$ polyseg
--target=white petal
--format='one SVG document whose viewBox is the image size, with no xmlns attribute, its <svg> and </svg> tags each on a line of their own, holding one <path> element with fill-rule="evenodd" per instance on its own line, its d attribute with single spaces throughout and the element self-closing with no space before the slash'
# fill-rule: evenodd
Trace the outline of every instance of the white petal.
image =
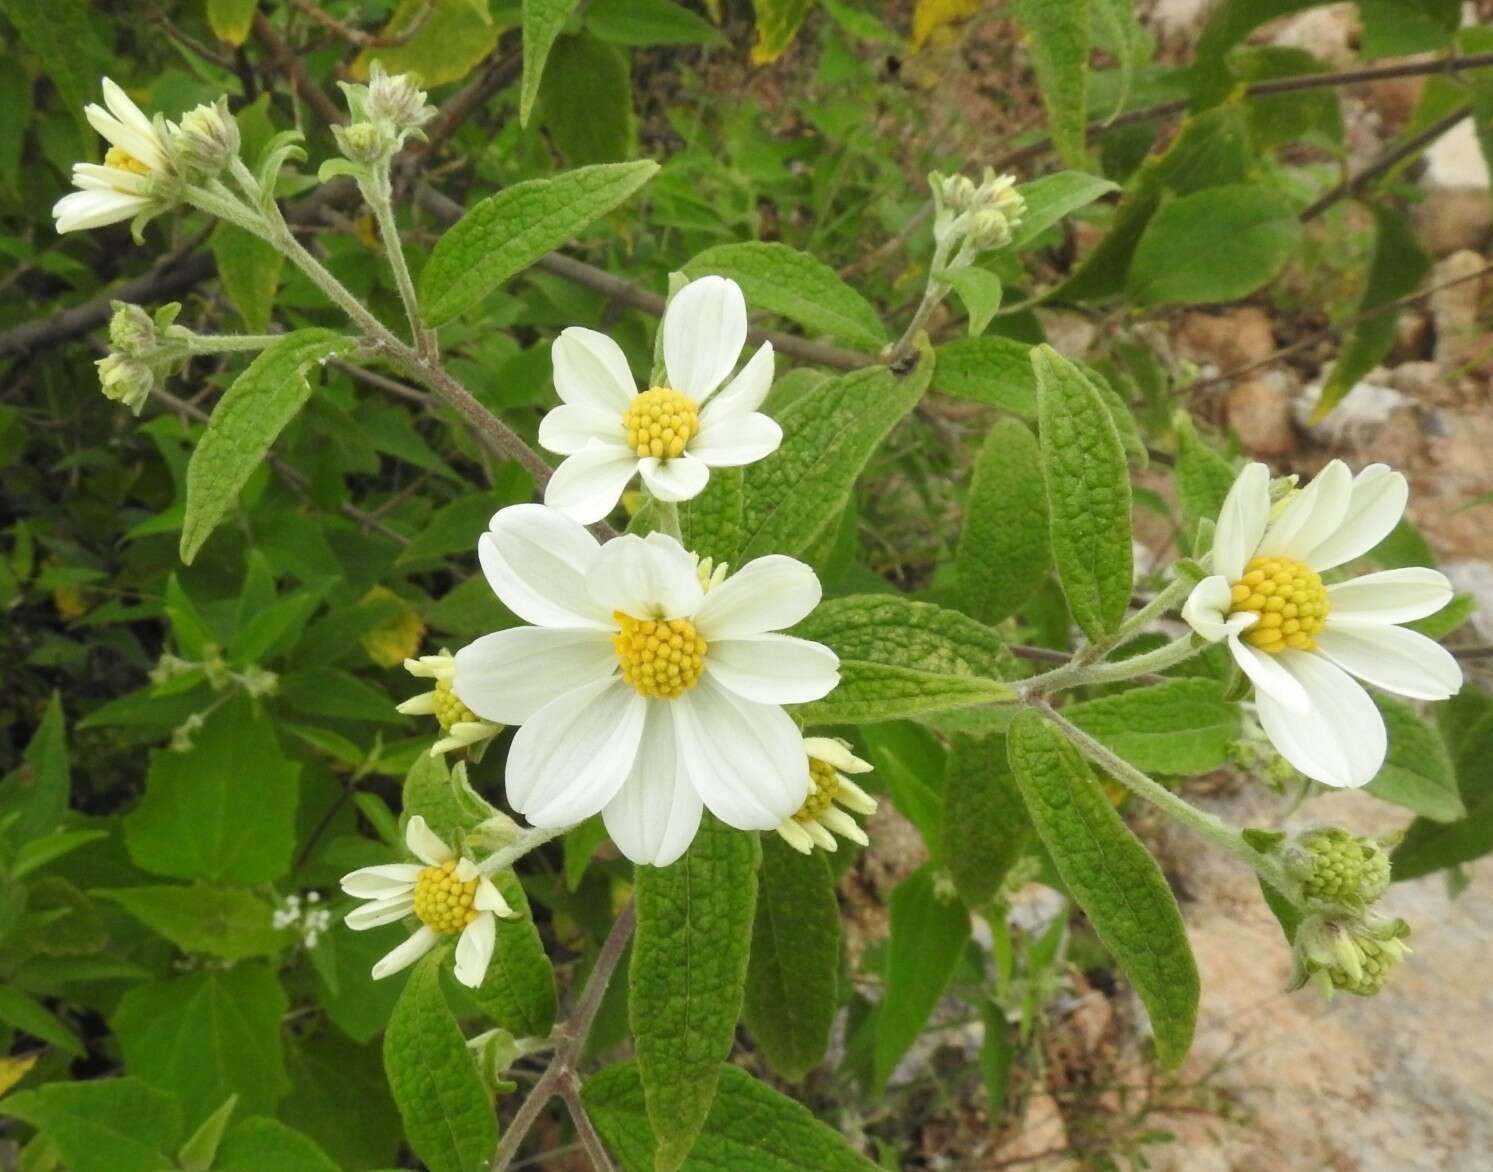
<svg viewBox="0 0 1493 1172">
<path fill-rule="evenodd" d="M 165 159 L 153 130 L 144 131 L 119 119 L 96 105 L 85 106 L 85 117 L 98 133 L 111 143 L 151 170 L 158 172 L 164 169 Z"/>
<path fill-rule="evenodd" d="M 1181 616 L 1197 634 L 1213 643 L 1223 640 L 1236 630 L 1226 620 L 1233 601 L 1228 578 L 1221 575 L 1214 575 L 1200 581 L 1190 593 L 1181 611 Z"/>
<path fill-rule="evenodd" d="M 1312 569 L 1321 571 L 1349 562 L 1373 549 L 1399 522 L 1408 500 L 1408 485 L 1404 476 L 1383 464 L 1374 464 L 1365 468 L 1354 478 L 1347 513 L 1335 532 L 1316 545 L 1305 560 Z"/>
<path fill-rule="evenodd" d="M 619 679 L 587 684 L 545 705 L 519 729 L 509 750 L 505 784 L 511 804 L 535 826 L 554 828 L 572 825 L 600 811 L 610 801 L 631 771 L 641 737 L 646 710 L 645 698 Z"/>
<path fill-rule="evenodd" d="M 563 331 L 553 344 L 552 357 L 556 390 L 563 402 L 607 413 L 618 423 L 638 389 L 621 348 L 605 334 L 581 327 L 570 327 Z"/>
<path fill-rule="evenodd" d="M 436 693 L 432 691 L 418 694 L 406 700 L 395 706 L 397 711 L 405 715 L 433 715 L 436 710 Z"/>
<path fill-rule="evenodd" d="M 581 685 L 611 676 L 619 666 L 610 633 L 592 628 L 517 627 L 484 636 L 456 652 L 456 675 L 452 686 L 458 698 L 479 717 L 501 724 L 520 725 L 546 704 Z"/>
<path fill-rule="evenodd" d="M 806 754 L 830 765 L 839 772 L 851 774 L 859 774 L 872 771 L 873 765 L 855 756 L 845 743 L 835 738 L 821 737 L 805 737 L 803 742 Z"/>
<path fill-rule="evenodd" d="M 546 487 L 545 505 L 560 511 L 581 524 L 591 524 L 602 519 L 616 507 L 627 485 L 638 470 L 639 460 L 635 453 L 623 444 L 605 444 L 595 440 L 587 447 L 563 460 L 553 473 Z"/>
<path fill-rule="evenodd" d="M 1293 713 L 1267 694 L 1257 694 L 1257 708 L 1262 725 L 1273 744 L 1292 765 L 1313 779 L 1337 787 L 1360 787 L 1377 775 L 1385 756 L 1387 740 L 1383 719 L 1364 689 L 1345 673 L 1318 654 L 1287 649 L 1277 657 L 1309 694 L 1310 709 L 1305 713 Z"/>
<path fill-rule="evenodd" d="M 563 403 L 548 412 L 541 422 L 538 434 L 538 442 L 549 451 L 564 455 L 572 455 L 584 449 L 593 442 L 608 446 L 619 445 L 625 438 L 620 416 L 614 413 L 599 411 L 589 406 Z"/>
<path fill-rule="evenodd" d="M 781 823 L 776 829 L 777 833 L 790 847 L 803 854 L 811 854 L 815 842 L 798 822 L 791 818 Z"/>
<path fill-rule="evenodd" d="M 685 852 L 698 829 L 703 807 L 679 757 L 674 725 L 676 705 L 669 700 L 649 701 L 647 719 L 636 762 L 624 785 L 603 810 L 604 825 L 620 851 L 633 863 L 666 867 Z"/>
<path fill-rule="evenodd" d="M 404 894 L 376 900 L 363 904 L 349 912 L 344 919 L 344 924 L 352 930 L 361 931 L 370 929 L 403 919 L 414 912 L 414 900 L 412 890 Z"/>
<path fill-rule="evenodd" d="M 761 704 L 789 704 L 806 703 L 826 696 L 839 682 L 839 658 L 833 651 L 819 643 L 780 634 L 761 634 L 755 636 L 722 640 L 710 644 L 705 660 L 705 672 L 736 695 Z"/>
<path fill-rule="evenodd" d="M 507 507 L 493 517 L 489 530 L 478 542 L 479 559 L 488 581 L 500 601 L 523 620 L 541 626 L 570 627 L 589 626 L 610 631 L 614 628 L 609 613 L 590 597 L 585 584 L 586 574 L 601 548 L 580 523 L 542 505 L 524 504 Z"/>
<path fill-rule="evenodd" d="M 662 325 L 665 363 L 670 387 L 702 404 L 734 368 L 746 339 L 747 317 L 745 302 L 739 286 L 733 281 L 717 276 L 705 276 L 689 283 L 669 302 Z"/>
<path fill-rule="evenodd" d="M 644 538 L 634 535 L 625 535 L 606 543 L 588 575 L 588 587 L 593 597 L 610 613 L 616 611 L 638 618 L 677 618 L 692 616 L 700 606 L 704 594 L 692 558 L 674 538 L 655 531 Z"/>
<path fill-rule="evenodd" d="M 490 912 L 483 912 L 463 928 L 459 936 L 455 951 L 454 974 L 458 982 L 470 988 L 480 988 L 493 953 L 495 940 L 495 918 Z"/>
<path fill-rule="evenodd" d="M 136 104 L 112 79 L 106 77 L 102 79 L 101 86 L 106 105 L 116 118 L 154 142 L 155 138 L 155 130 L 150 120 Z"/>
<path fill-rule="evenodd" d="M 812 612 L 822 598 L 822 588 L 814 571 L 804 563 L 782 555 L 769 555 L 749 562 L 708 593 L 694 617 L 695 626 L 708 641 L 749 636 L 791 627 Z"/>
<path fill-rule="evenodd" d="M 704 426 L 754 412 L 758 409 L 770 391 L 774 375 L 774 354 L 771 342 L 764 342 L 738 374 L 719 392 L 710 398 L 701 412 L 701 421 Z"/>
<path fill-rule="evenodd" d="M 649 456 L 640 459 L 637 466 L 644 482 L 651 494 L 660 500 L 674 502 L 690 500 L 704 490 L 710 474 L 708 465 L 687 452 L 683 455 L 664 460 Z"/>
<path fill-rule="evenodd" d="M 808 794 L 809 778 L 801 736 L 794 721 L 779 707 L 748 702 L 732 695 L 706 675 L 697 686 L 673 702 L 681 756 L 693 787 L 714 815 L 727 824 L 741 830 L 772 830 L 798 810 Z"/>
<path fill-rule="evenodd" d="M 129 219 L 150 205 L 150 200 L 140 197 L 125 195 L 117 192 L 77 191 L 64 196 L 55 203 L 52 213 L 59 233 L 97 228 Z"/>
<path fill-rule="evenodd" d="M 1352 490 L 1352 476 L 1342 460 L 1333 460 L 1304 488 L 1291 498 L 1267 530 L 1259 550 L 1262 555 L 1279 555 L 1304 561 L 1310 552 L 1336 534 L 1348 513 Z"/>
<path fill-rule="evenodd" d="M 1212 567 L 1221 575 L 1231 582 L 1242 577 L 1245 564 L 1255 552 L 1264 533 L 1269 513 L 1269 470 L 1263 463 L 1251 463 L 1243 469 L 1231 487 L 1220 512 L 1216 528 L 1212 556 Z"/>
<path fill-rule="evenodd" d="M 148 195 L 151 181 L 150 177 L 116 167 L 84 163 L 77 163 L 73 165 L 72 182 L 81 189 L 100 191 L 111 191 L 137 196 Z"/>
<path fill-rule="evenodd" d="M 343 876 L 340 881 L 341 888 L 346 894 L 362 899 L 385 899 L 411 889 L 424 867 L 416 864 L 388 864 L 361 868 Z"/>
<path fill-rule="evenodd" d="M 721 419 L 702 420 L 701 432 L 689 442 L 687 450 L 690 455 L 712 467 L 733 467 L 752 463 L 773 453 L 781 445 L 783 433 L 779 424 L 767 415 L 755 412 Z"/>
<path fill-rule="evenodd" d="M 1428 568 L 1408 567 L 1364 575 L 1328 588 L 1330 618 L 1359 620 L 1391 624 L 1413 621 L 1434 614 L 1450 602 L 1453 596 L 1452 584 L 1442 573 Z"/>
<path fill-rule="evenodd" d="M 439 935 L 428 926 L 422 925 L 416 932 L 377 962 L 373 967 L 371 975 L 376 980 L 392 975 L 412 965 L 432 949 L 438 941 Z"/>
<path fill-rule="evenodd" d="M 480 881 L 474 897 L 473 905 L 478 911 L 491 912 L 497 915 L 508 917 L 514 914 L 512 909 L 500 891 L 492 881 L 484 876 Z"/>
<path fill-rule="evenodd" d="M 1320 651 L 1345 671 L 1372 685 L 1409 698 L 1428 700 L 1443 700 L 1458 692 L 1463 682 L 1461 669 L 1453 655 L 1438 643 L 1418 632 L 1395 626 L 1373 623 L 1353 622 L 1332 616 L 1315 638 Z"/>
<path fill-rule="evenodd" d="M 407 823 L 405 835 L 406 845 L 410 852 L 423 863 L 429 866 L 438 866 L 453 858 L 455 853 L 445 842 L 430 829 L 423 816 L 417 814 L 411 817 Z"/>
<path fill-rule="evenodd" d="M 1305 691 L 1293 675 L 1285 670 L 1277 654 L 1258 650 L 1233 634 L 1228 638 L 1228 644 L 1235 660 L 1255 686 L 1257 694 L 1267 693 L 1289 711 L 1305 713 L 1309 702 Z"/>
</svg>

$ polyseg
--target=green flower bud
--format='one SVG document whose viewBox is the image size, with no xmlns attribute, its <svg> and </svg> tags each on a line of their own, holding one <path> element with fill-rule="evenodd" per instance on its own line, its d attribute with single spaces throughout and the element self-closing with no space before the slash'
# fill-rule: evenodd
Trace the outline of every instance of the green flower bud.
<svg viewBox="0 0 1493 1172">
<path fill-rule="evenodd" d="M 436 115 L 436 108 L 426 103 L 427 94 L 417 87 L 414 77 L 408 74 L 388 75 L 380 63 L 375 62 L 370 72 L 370 78 L 363 101 L 365 116 L 371 120 L 388 122 L 399 132 L 408 132 L 419 128 Z"/>
<path fill-rule="evenodd" d="M 140 360 L 123 354 L 112 353 L 96 362 L 102 391 L 109 399 L 124 403 L 134 414 L 138 415 L 155 384 L 155 377 L 150 367 Z"/>
<path fill-rule="evenodd" d="M 1390 858 L 1383 845 L 1371 839 L 1356 837 L 1341 829 L 1331 828 L 1309 831 L 1298 838 L 1290 860 L 1291 871 L 1300 879 L 1302 895 L 1309 903 L 1353 907 L 1367 906 L 1381 897 L 1388 886 L 1390 875 Z"/>
<path fill-rule="evenodd" d="M 179 160 L 188 167 L 209 176 L 219 174 L 238 154 L 240 147 L 240 133 L 236 121 L 228 111 L 226 98 L 219 98 L 215 103 L 198 105 L 183 116 L 174 136 L 174 146 Z"/>
<path fill-rule="evenodd" d="M 1309 981 L 1317 985 L 1327 997 L 1338 989 L 1360 996 L 1371 996 L 1380 991 L 1392 969 L 1411 953 L 1403 939 L 1409 934 L 1408 925 L 1401 919 L 1389 920 L 1370 917 L 1347 917 L 1312 915 L 1303 920 L 1297 929 L 1293 947 L 1293 971 L 1289 988 L 1298 988 Z"/>
<path fill-rule="evenodd" d="M 363 164 L 372 164 L 390 157 L 398 147 L 394 133 L 385 124 L 360 120 L 346 127 L 335 126 L 331 129 L 341 152 L 351 162 Z"/>
<path fill-rule="evenodd" d="M 135 358 L 148 358 L 155 349 L 158 339 L 155 320 L 139 306 L 115 300 L 111 304 L 113 310 L 108 329 L 111 349 L 123 355 Z"/>
</svg>

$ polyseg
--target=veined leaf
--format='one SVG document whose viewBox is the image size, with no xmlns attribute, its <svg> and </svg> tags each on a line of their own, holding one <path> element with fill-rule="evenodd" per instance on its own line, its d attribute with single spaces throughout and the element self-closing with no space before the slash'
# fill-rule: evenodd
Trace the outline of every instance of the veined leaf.
<svg viewBox="0 0 1493 1172">
<path fill-rule="evenodd" d="M 278 953 L 286 943 L 281 933 L 272 926 L 274 907 L 246 888 L 175 885 L 143 885 L 123 888 L 92 889 L 91 895 L 113 901 L 135 918 L 185 952 L 209 954 L 230 961 Z"/>
<path fill-rule="evenodd" d="M 1389 733 L 1389 747 L 1385 763 L 1378 774 L 1365 788 L 1372 795 L 1411 810 L 1423 818 L 1440 823 L 1451 823 L 1467 814 L 1458 789 L 1457 779 L 1445 744 L 1437 728 L 1421 718 L 1412 706 L 1398 700 L 1375 696 Z"/>
<path fill-rule="evenodd" d="M 1067 0 L 1018 0 L 1016 15 L 1027 34 L 1027 43 L 1047 114 L 1054 145 L 1060 158 L 1069 166 L 1081 168 L 1086 163 L 1085 132 L 1087 105 L 1088 63 L 1091 33 L 1089 4 Z"/>
<path fill-rule="evenodd" d="M 153 1088 L 138 1078 L 128 1076 L 77 1082 L 55 1081 L 34 1090 L 10 1095 L 0 1101 L 0 1114 L 24 1120 L 41 1130 L 54 1145 L 70 1172 L 157 1172 L 175 1165 L 166 1152 L 174 1152 L 184 1127 L 180 1104 L 171 1096 Z"/>
<path fill-rule="evenodd" d="M 1242 733 L 1237 705 L 1225 701 L 1223 685 L 1209 679 L 1178 679 L 1065 706 L 1064 715 L 1141 771 L 1175 775 L 1197 775 L 1219 768 L 1228 758 L 1228 748 Z"/>
<path fill-rule="evenodd" d="M 340 1172 L 338 1165 L 309 1137 L 271 1118 L 249 1118 L 241 1121 L 230 1129 L 212 1167 L 213 1172 Z"/>
<path fill-rule="evenodd" d="M 1018 225 L 1012 235 L 1011 249 L 1020 249 L 1035 241 L 1042 233 L 1068 215 L 1119 188 L 1117 184 L 1105 178 L 1080 171 L 1062 171 L 1021 185 L 1017 188 L 1025 202 L 1025 209 Z"/>
<path fill-rule="evenodd" d="M 1215 522 L 1235 478 L 1234 470 L 1228 461 L 1199 437 L 1190 417 L 1184 412 L 1178 412 L 1175 428 L 1177 445 L 1175 469 L 1175 482 L 1182 518 L 1182 538 L 1188 551 L 1198 557 L 1208 550 L 1193 548 L 1202 521 Z"/>
<path fill-rule="evenodd" d="M 553 44 L 575 7 L 578 0 L 522 0 L 522 78 L 520 90 L 520 125 L 527 125 L 533 104 L 537 97 L 546 62 Z"/>
<path fill-rule="evenodd" d="M 994 424 L 975 460 L 956 560 L 961 607 L 984 623 L 997 623 L 1015 613 L 1046 577 L 1051 561 L 1047 495 L 1043 478 L 1040 446 L 1028 427 L 1017 419 L 1003 419 Z"/>
<path fill-rule="evenodd" d="M 41 721 L 24 750 L 20 766 L 6 776 L 0 789 L 0 819 L 15 842 L 27 842 L 55 829 L 61 824 L 70 800 L 71 782 L 64 713 L 59 692 L 53 692 Z"/>
<path fill-rule="evenodd" d="M 997 407 L 1025 418 L 1036 419 L 1036 384 L 1030 357 L 1031 345 L 1001 336 L 957 339 L 937 348 L 931 389 L 954 397 Z"/>
<path fill-rule="evenodd" d="M 669 0 L 598 0 L 588 6 L 585 13 L 585 27 L 597 38 L 614 44 L 638 47 L 661 45 L 719 45 L 727 40 L 718 28 L 692 10 Z"/>
<path fill-rule="evenodd" d="M 1438 715 L 1446 746 L 1450 751 L 1460 797 L 1467 814 L 1451 823 L 1435 822 L 1425 817 L 1416 818 L 1392 856 L 1392 875 L 1396 881 L 1410 879 L 1477 859 L 1493 850 L 1493 697 L 1475 687 L 1465 686 L 1459 694 L 1441 706 Z"/>
<path fill-rule="evenodd" d="M 226 222 L 220 222 L 212 235 L 210 244 L 223 288 L 249 333 L 264 333 L 269 326 L 284 259 L 283 254 L 271 245 L 246 231 Z"/>
<path fill-rule="evenodd" d="M 493 880 L 512 910 L 517 914 L 515 918 L 497 917 L 495 947 L 482 985 L 470 993 L 492 1020 L 518 1037 L 546 1037 L 553 1025 L 556 1009 L 556 997 L 553 970 L 533 919 L 526 894 L 517 877 L 509 870 L 494 876 Z"/>
<path fill-rule="evenodd" d="M 680 509 L 681 534 L 685 547 L 700 556 L 713 558 L 717 563 L 739 564 L 743 532 L 744 499 L 743 474 L 741 468 L 718 468 L 712 470 L 705 489 Z"/>
<path fill-rule="evenodd" d="M 996 896 L 1008 872 L 1031 845 L 1032 828 L 1008 764 L 1004 737 L 956 737 L 948 760 L 943 799 L 943 836 L 944 852 L 959 895 L 971 910 L 980 911 Z"/>
</svg>

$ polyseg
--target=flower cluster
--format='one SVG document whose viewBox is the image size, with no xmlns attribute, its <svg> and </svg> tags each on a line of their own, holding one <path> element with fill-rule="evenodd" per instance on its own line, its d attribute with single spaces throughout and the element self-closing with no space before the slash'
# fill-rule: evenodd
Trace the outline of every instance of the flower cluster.
<svg viewBox="0 0 1493 1172">
<path fill-rule="evenodd" d="M 121 402 L 137 416 L 152 391 L 183 370 L 190 358 L 189 331 L 174 322 L 181 308 L 179 302 L 162 306 L 153 317 L 137 305 L 115 301 L 109 328 L 110 353 L 96 363 L 103 392 L 109 399 Z"/>
<path fill-rule="evenodd" d="M 962 252 L 977 253 L 1002 248 L 1008 245 L 1025 212 L 1025 200 L 1016 187 L 1015 176 L 998 174 L 987 166 L 980 184 L 963 175 L 945 176 L 936 172 L 928 176 L 935 209 L 934 239 L 942 248 L 951 249 L 957 244 L 963 244 Z"/>
<path fill-rule="evenodd" d="M 331 926 L 331 910 L 322 904 L 320 893 L 313 890 L 305 893 L 304 897 L 295 893 L 288 895 L 272 913 L 272 926 L 276 931 L 293 929 L 300 935 L 303 948 L 311 950 L 316 947 L 321 936 Z"/>
<path fill-rule="evenodd" d="M 378 61 L 371 65 L 368 85 L 338 82 L 348 102 L 351 119 L 347 125 L 333 125 L 332 130 L 340 151 L 351 163 L 368 165 L 386 162 L 401 149 L 408 137 L 423 137 L 422 127 L 436 115 L 437 110 L 426 102 L 426 91 L 420 90 L 409 75 L 389 75 Z"/>
</svg>

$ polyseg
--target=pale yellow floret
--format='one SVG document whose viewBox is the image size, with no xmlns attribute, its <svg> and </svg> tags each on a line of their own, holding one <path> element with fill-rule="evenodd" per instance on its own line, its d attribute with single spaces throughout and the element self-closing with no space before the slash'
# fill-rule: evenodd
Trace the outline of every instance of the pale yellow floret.
<svg viewBox="0 0 1493 1172">
<path fill-rule="evenodd" d="M 1231 613 L 1250 612 L 1260 617 L 1243 632 L 1242 639 L 1261 650 L 1275 654 L 1288 649 L 1311 651 L 1317 648 L 1313 637 L 1323 628 L 1329 609 L 1328 595 L 1319 575 L 1302 563 L 1290 558 L 1257 556 L 1247 564 L 1243 577 L 1231 586 Z"/>
<path fill-rule="evenodd" d="M 635 396 L 622 417 L 628 445 L 638 456 L 665 459 L 682 455 L 690 438 L 698 434 L 700 428 L 697 405 L 691 398 L 671 389 L 655 387 Z"/>
<path fill-rule="evenodd" d="M 613 641 L 624 680 L 642 694 L 649 697 L 673 699 L 696 685 L 702 673 L 707 644 L 688 619 L 638 619 L 619 611 L 612 614 L 620 629 Z"/>
<path fill-rule="evenodd" d="M 148 166 L 118 146 L 110 146 L 105 155 L 104 164 L 106 166 L 128 171 L 142 176 L 150 174 L 150 170 Z"/>
</svg>

